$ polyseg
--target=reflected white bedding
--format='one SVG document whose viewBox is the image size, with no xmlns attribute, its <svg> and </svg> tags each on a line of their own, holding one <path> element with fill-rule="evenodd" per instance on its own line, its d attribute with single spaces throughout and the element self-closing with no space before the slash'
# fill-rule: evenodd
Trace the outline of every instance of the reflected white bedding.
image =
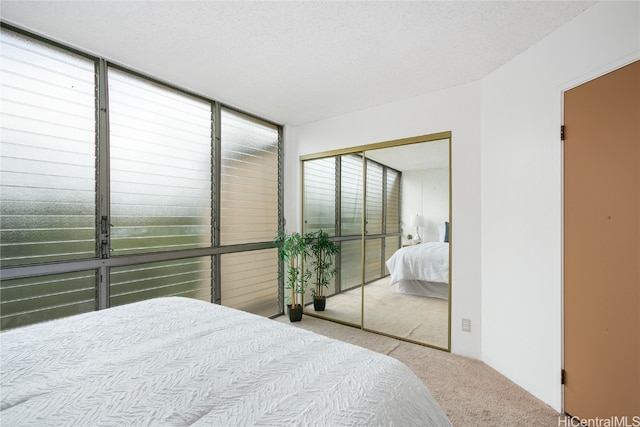
<svg viewBox="0 0 640 427">
<path fill-rule="evenodd" d="M 449 244 L 442 242 L 425 242 L 425 243 L 403 247 L 399 249 L 388 259 L 386 263 L 391 275 L 391 284 L 395 283 L 403 279 L 418 280 L 432 282 L 445 283 L 449 283 Z"/>
<path fill-rule="evenodd" d="M 397 286 L 396 293 L 444 299 L 447 300 L 449 296 L 448 284 L 446 283 L 429 282 L 417 280 L 404 279 L 397 282 Z"/>
<path fill-rule="evenodd" d="M 74 425 L 199 425 L 214 426 L 289 425 L 446 426 L 451 424 L 423 383 L 402 363 L 390 357 L 271 320 L 232 309 L 187 298 L 170 297 L 156 299 L 16 329 L 1 333 L 1 392 L 0 417 L 3 425 Z"/>
</svg>

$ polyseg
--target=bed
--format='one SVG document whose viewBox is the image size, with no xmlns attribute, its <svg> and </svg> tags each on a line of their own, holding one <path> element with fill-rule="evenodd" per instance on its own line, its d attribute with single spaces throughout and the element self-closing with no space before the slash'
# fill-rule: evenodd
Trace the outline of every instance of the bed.
<svg viewBox="0 0 640 427">
<path fill-rule="evenodd" d="M 449 242 L 426 242 L 419 244 L 406 246 L 399 249 L 387 260 L 386 264 L 390 274 L 390 285 L 397 285 L 397 292 L 407 294 L 447 299 L 449 295 Z"/>
<path fill-rule="evenodd" d="M 265 318 L 225 307 L 187 298 L 169 296 L 1 332 L 1 393 L 0 418 L 3 425 L 37 426 L 130 425 L 176 426 L 183 425 L 224 426 L 399 425 L 446 426 L 449 421 L 426 387 L 407 366 L 391 357 Z"/>
</svg>

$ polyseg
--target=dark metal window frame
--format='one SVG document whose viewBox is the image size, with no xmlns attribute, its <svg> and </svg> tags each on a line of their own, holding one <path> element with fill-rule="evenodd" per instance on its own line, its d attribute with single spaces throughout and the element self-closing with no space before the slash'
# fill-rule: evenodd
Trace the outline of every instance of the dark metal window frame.
<svg viewBox="0 0 640 427">
<path fill-rule="evenodd" d="M 96 309 L 109 308 L 109 273 L 111 268 L 155 262 L 175 260 L 207 256 L 212 256 L 212 302 L 220 305 L 221 297 L 220 254 L 260 250 L 277 247 L 273 242 L 265 242 L 220 246 L 220 234 L 221 138 L 221 129 L 220 124 L 222 107 L 235 111 L 272 125 L 278 128 L 278 225 L 281 229 L 284 223 L 283 212 L 283 152 L 282 125 L 180 88 L 169 83 L 152 78 L 101 58 L 59 43 L 1 21 L 0 27 L 40 42 L 92 60 L 95 64 L 96 76 L 96 230 L 96 257 L 89 259 L 28 264 L 15 266 L 0 267 L 0 280 L 7 280 L 92 270 L 96 272 L 97 278 L 96 301 Z M 212 115 L 211 119 L 212 133 L 211 147 L 212 163 L 212 241 L 210 247 L 202 248 L 131 255 L 111 256 L 110 252 L 109 229 L 110 208 L 109 167 L 108 92 L 107 79 L 108 68 L 115 68 L 148 81 L 205 101 L 211 104 Z M 279 281 L 278 306 L 283 308 L 283 298 L 282 281 Z"/>
</svg>

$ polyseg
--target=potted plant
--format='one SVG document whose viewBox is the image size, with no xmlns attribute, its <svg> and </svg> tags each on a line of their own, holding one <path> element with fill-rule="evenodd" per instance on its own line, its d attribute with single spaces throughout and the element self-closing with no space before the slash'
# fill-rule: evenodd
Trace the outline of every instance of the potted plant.
<svg viewBox="0 0 640 427">
<path fill-rule="evenodd" d="M 326 304 L 326 297 L 323 293 L 323 289 L 328 287 L 331 279 L 338 272 L 337 268 L 333 266 L 334 257 L 340 250 L 340 246 L 329 239 L 329 235 L 325 232 L 321 230 L 317 232 L 308 234 L 305 238 L 308 239 L 309 254 L 312 258 L 311 264 L 313 272 L 314 282 L 314 287 L 312 291 L 315 311 L 324 311 Z"/>
<path fill-rule="evenodd" d="M 285 267 L 285 287 L 291 290 L 288 307 L 290 322 L 301 321 L 303 310 L 300 299 L 305 290 L 306 284 L 312 272 L 304 269 L 304 263 L 307 253 L 306 240 L 299 232 L 287 233 L 281 230 L 273 241 L 279 244 L 278 253 L 280 260 L 284 261 Z"/>
</svg>

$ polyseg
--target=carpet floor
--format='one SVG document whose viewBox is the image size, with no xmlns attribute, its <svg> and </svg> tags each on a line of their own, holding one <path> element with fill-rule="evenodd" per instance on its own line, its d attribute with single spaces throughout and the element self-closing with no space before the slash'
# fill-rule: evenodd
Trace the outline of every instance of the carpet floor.
<svg viewBox="0 0 640 427">
<path fill-rule="evenodd" d="M 431 348 L 403 341 L 333 322 L 304 315 L 302 321 L 290 323 L 287 316 L 281 316 L 273 320 L 312 331 L 329 337 L 354 344 L 395 358 L 406 364 L 427 386 L 454 426 L 518 426 L 522 425 L 539 427 L 565 425 L 558 422 L 565 418 L 547 405 L 482 362 Z"/>
<path fill-rule="evenodd" d="M 318 313 L 323 317 L 359 325 L 362 319 L 364 328 L 409 339 L 441 348 L 448 348 L 448 301 L 442 299 L 396 293 L 397 286 L 391 286 L 389 275 L 364 286 L 364 307 L 362 302 L 362 288 L 360 287 L 329 297 L 324 312 Z M 363 307 L 365 316 L 360 315 Z"/>
</svg>

